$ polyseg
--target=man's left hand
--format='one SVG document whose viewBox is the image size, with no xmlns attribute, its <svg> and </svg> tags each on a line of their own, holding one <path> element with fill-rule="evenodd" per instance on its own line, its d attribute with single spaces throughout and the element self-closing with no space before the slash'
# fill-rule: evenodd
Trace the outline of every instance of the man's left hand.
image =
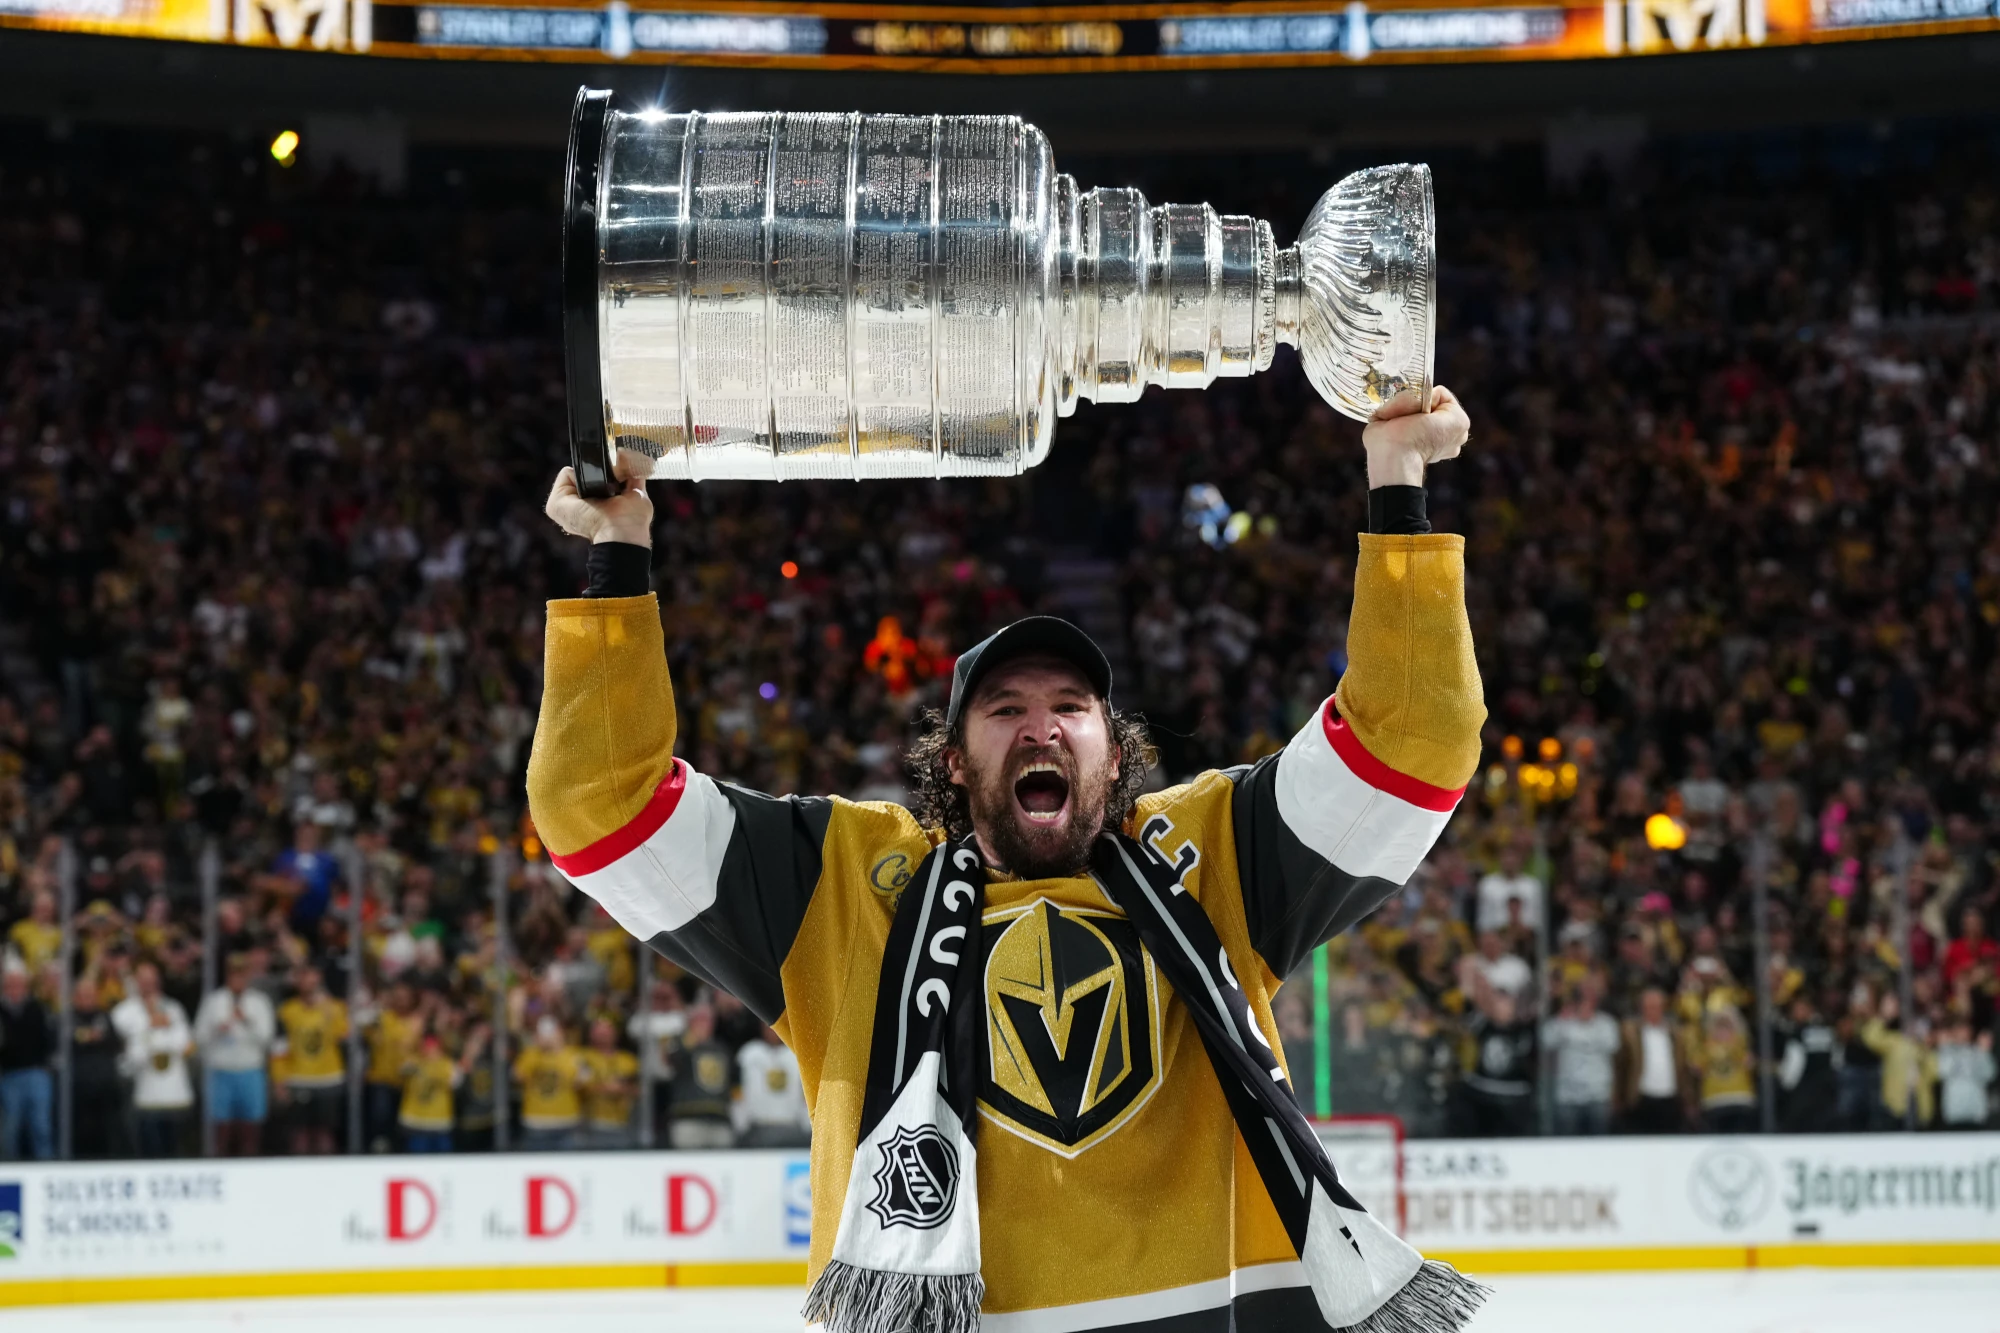
<svg viewBox="0 0 2000 1333">
<path fill-rule="evenodd" d="M 1362 434 L 1366 453 L 1369 489 L 1391 485 L 1423 485 L 1425 466 L 1455 457 L 1469 438 L 1470 420 L 1452 392 L 1440 384 L 1432 387 L 1430 412 L 1423 412 L 1417 390 L 1405 389 L 1380 406 Z"/>
</svg>

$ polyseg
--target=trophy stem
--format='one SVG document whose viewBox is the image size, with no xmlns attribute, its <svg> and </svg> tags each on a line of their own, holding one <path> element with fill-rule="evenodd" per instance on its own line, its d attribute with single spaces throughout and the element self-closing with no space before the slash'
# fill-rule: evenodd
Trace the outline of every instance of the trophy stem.
<svg viewBox="0 0 2000 1333">
<path fill-rule="evenodd" d="M 1058 177 L 1057 199 L 1076 198 L 1075 210 L 1058 207 L 1058 273 L 1062 275 L 1059 412 L 1068 416 L 1078 396 L 1100 402 L 1137 401 L 1148 385 L 1201 389 L 1220 377 L 1243 377 L 1269 367 L 1276 343 L 1299 322 L 1299 264 L 1296 250 L 1276 251 L 1268 223 L 1242 215 L 1218 215 L 1207 204 L 1152 206 L 1138 190 L 1099 188 L 1077 193 L 1068 177 Z"/>
<path fill-rule="evenodd" d="M 1277 341 L 1296 347 L 1300 342 L 1300 330 L 1304 313 L 1304 293 L 1301 256 L 1298 246 L 1275 250 L 1272 267 L 1274 310 L 1274 334 Z"/>
</svg>

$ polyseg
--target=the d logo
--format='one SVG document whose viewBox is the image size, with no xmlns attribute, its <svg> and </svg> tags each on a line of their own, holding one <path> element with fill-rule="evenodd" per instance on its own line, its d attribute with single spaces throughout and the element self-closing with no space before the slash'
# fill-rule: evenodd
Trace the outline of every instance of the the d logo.
<svg viewBox="0 0 2000 1333">
<path fill-rule="evenodd" d="M 564 1180 L 550 1176 L 533 1176 L 528 1178 L 526 1185 L 527 1234 L 530 1238 L 555 1238 L 565 1233 L 577 1218 L 577 1201 L 573 1190 Z M 551 1194 L 555 1195 L 556 1207 L 551 1207 Z"/>
<path fill-rule="evenodd" d="M 706 1231 L 715 1221 L 720 1209 L 715 1189 L 704 1177 L 687 1174 L 668 1175 L 666 1184 L 668 1232 L 673 1235 L 695 1235 Z"/>
<path fill-rule="evenodd" d="M 437 1215 L 437 1200 L 430 1188 L 419 1180 L 395 1177 L 388 1181 L 386 1189 L 387 1239 L 394 1241 L 415 1241 L 423 1238 L 434 1225 Z"/>
</svg>

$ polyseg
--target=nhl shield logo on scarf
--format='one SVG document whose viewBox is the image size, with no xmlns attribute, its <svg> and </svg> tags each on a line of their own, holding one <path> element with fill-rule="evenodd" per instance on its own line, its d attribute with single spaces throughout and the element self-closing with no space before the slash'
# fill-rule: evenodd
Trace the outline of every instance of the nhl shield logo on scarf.
<svg viewBox="0 0 2000 1333">
<path fill-rule="evenodd" d="M 956 1147 L 934 1126 L 924 1125 L 912 1130 L 898 1126 L 886 1141 L 877 1143 L 883 1162 L 874 1176 L 877 1192 L 867 1206 L 886 1228 L 899 1225 L 927 1231 L 950 1217 L 958 1190 L 959 1164 Z"/>
</svg>

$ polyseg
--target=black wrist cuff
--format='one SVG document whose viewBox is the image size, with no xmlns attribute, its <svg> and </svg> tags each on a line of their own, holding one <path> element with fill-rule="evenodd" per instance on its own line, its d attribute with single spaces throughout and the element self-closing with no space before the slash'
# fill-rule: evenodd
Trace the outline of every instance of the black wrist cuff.
<svg viewBox="0 0 2000 1333">
<path fill-rule="evenodd" d="M 588 586 L 583 594 L 588 597 L 624 597 L 641 596 L 653 591 L 651 547 L 630 543 L 611 541 L 593 543 L 587 557 Z"/>
<path fill-rule="evenodd" d="M 1429 534 L 1432 530 L 1427 514 L 1427 492 L 1423 486 L 1389 485 L 1371 489 L 1368 493 L 1368 532 L 1380 535 L 1414 535 Z"/>
</svg>

